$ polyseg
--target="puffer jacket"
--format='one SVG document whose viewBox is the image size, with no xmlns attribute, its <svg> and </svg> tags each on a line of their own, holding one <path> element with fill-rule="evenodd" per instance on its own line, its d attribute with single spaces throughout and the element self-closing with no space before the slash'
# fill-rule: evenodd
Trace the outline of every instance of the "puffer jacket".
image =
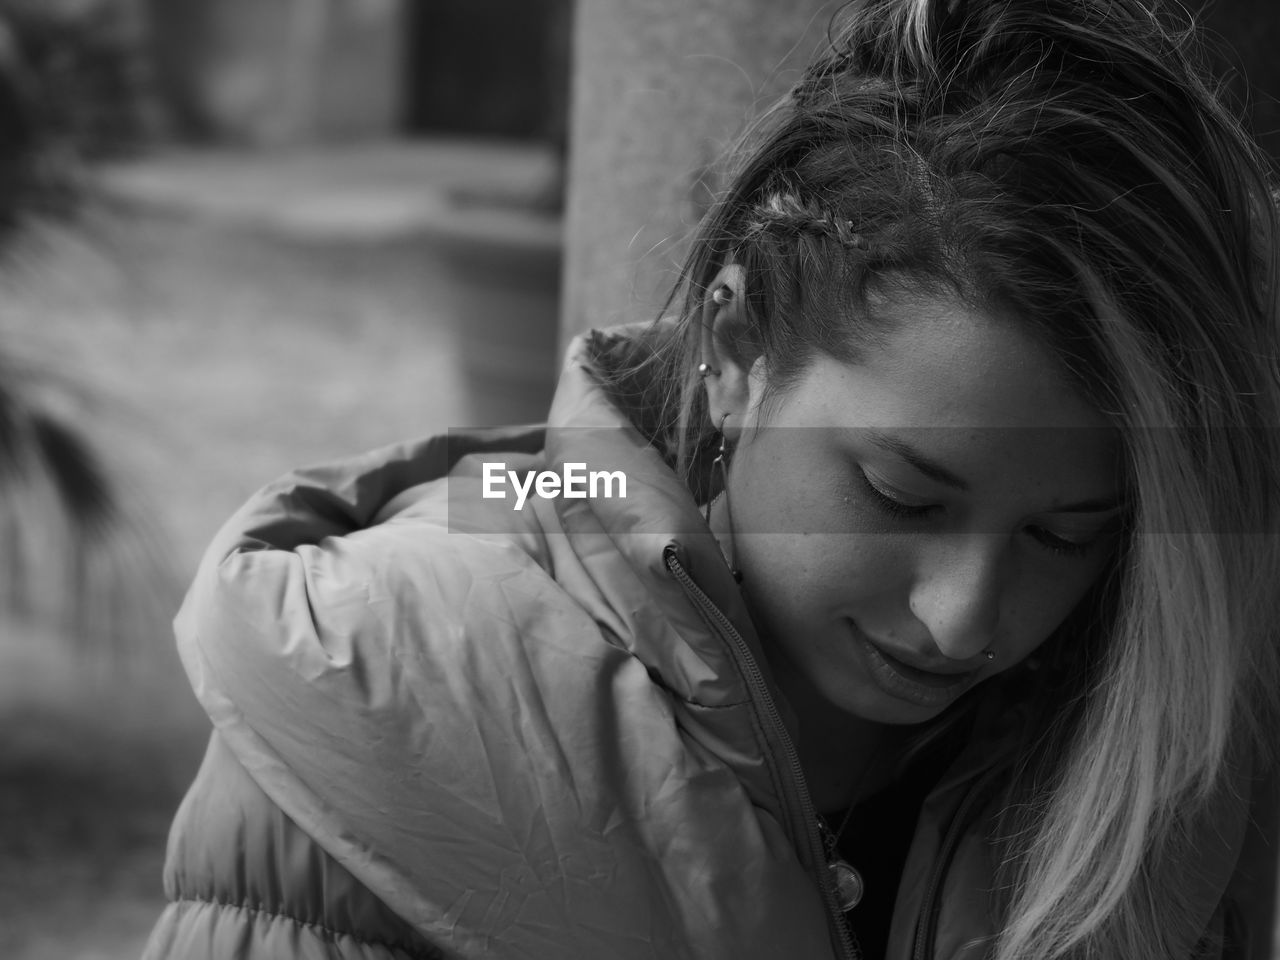
<svg viewBox="0 0 1280 960">
<path fill-rule="evenodd" d="M 256 958 L 811 958 L 855 957 L 854 932 L 836 906 L 815 814 L 788 731 L 789 722 L 736 586 L 687 489 L 597 384 L 584 340 L 572 352 L 546 429 L 503 430 L 448 436 L 293 475 L 264 489 L 228 523 L 209 550 L 175 624 L 192 685 L 215 727 L 204 764 L 175 818 L 165 870 L 166 908 L 147 946 L 145 960 Z M 986 785 L 999 773 L 1011 718 L 997 713 L 984 722 L 924 803 L 899 890 L 889 939 L 891 960 L 982 957 L 996 927 Z M 627 497 L 508 500 L 483 498 L 484 463 L 497 461 L 518 472 L 580 464 L 627 475 Z M 1187 905 L 1202 928 L 1212 930 L 1245 834 L 1244 804 L 1232 801 L 1196 869 L 1202 881 Z"/>
</svg>

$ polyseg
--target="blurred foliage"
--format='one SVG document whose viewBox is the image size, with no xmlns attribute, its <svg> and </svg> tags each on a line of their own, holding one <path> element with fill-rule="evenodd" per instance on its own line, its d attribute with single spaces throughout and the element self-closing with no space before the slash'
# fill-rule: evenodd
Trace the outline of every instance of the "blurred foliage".
<svg viewBox="0 0 1280 960">
<path fill-rule="evenodd" d="M 89 160 L 114 157 L 132 152 L 146 140 L 153 124 L 149 101 L 144 36 L 139 8 L 129 0 L 0 0 L 0 70 L 11 95 L 23 97 L 29 104 L 31 129 L 50 147 Z"/>
<path fill-rule="evenodd" d="M 92 426 L 105 401 L 64 370 L 40 364 L 6 346 L 0 354 L 0 612 L 48 625 L 79 642 L 107 642 L 109 651 L 120 653 L 163 632 L 176 585 L 165 567 L 163 543 L 152 522 L 117 480 L 117 471 L 101 457 Z"/>
<path fill-rule="evenodd" d="M 7 251 L 20 224 L 33 214 L 47 213 L 67 207 L 72 192 L 68 188 L 68 167 L 63 157 L 48 144 L 38 109 L 37 86 L 23 60 L 16 37 L 7 25 L 7 20 L 0 14 L 0 254 Z"/>
<path fill-rule="evenodd" d="M 78 639 L 97 639 L 134 630 L 139 613 L 145 618 L 159 563 L 153 537 L 135 517 L 113 474 L 97 451 L 88 412 L 103 405 L 76 382 L 73 373 L 32 362 L 10 340 L 0 344 L 0 610 L 54 623 Z M 14 254 L 39 223 L 70 218 L 83 194 L 78 171 L 86 160 L 118 155 L 138 144 L 142 130 L 137 37 L 126 6 L 101 0 L 0 0 L 0 270 L 17 270 Z"/>
</svg>

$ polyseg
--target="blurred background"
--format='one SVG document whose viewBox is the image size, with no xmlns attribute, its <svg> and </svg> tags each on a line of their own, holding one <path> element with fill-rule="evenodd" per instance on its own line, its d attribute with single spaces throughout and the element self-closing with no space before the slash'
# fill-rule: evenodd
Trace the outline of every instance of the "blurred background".
<svg viewBox="0 0 1280 960">
<path fill-rule="evenodd" d="M 822 38 L 835 2 L 747 0 L 172 0 L 0 0 L 0 717 L 0 956 L 10 960 L 120 960 L 137 957 L 161 905 L 160 874 L 168 822 L 199 761 L 208 729 L 172 651 L 168 625 L 203 548 L 221 523 L 253 490 L 293 467 L 455 427 L 542 419 L 566 337 L 589 327 L 654 316 L 685 241 L 719 182 L 718 159 L 748 119 L 785 89 Z M 1273 155 L 1280 155 L 1280 11 L 1271 0 L 1223 0 L 1203 13 L 1216 37 L 1215 67 L 1227 91 Z"/>
</svg>

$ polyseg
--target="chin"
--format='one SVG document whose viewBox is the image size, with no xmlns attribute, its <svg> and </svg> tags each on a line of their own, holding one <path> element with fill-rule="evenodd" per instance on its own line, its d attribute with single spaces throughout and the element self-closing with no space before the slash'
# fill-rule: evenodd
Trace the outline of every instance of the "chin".
<svg viewBox="0 0 1280 960">
<path fill-rule="evenodd" d="M 941 715 L 950 704 L 934 707 L 924 707 L 881 696 L 875 698 L 875 702 L 861 704 L 856 708 L 848 711 L 866 720 L 889 725 L 907 726 L 923 724 Z"/>
<path fill-rule="evenodd" d="M 926 723 L 945 711 L 947 704 L 929 707 L 907 702 L 886 693 L 873 683 L 864 681 L 837 685 L 833 683 L 819 684 L 818 689 L 830 704 L 847 714 L 869 722 L 902 726 Z"/>
</svg>

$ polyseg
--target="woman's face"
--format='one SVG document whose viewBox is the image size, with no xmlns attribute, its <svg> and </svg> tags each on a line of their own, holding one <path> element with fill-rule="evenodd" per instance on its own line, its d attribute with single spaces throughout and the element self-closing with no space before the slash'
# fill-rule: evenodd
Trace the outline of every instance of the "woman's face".
<svg viewBox="0 0 1280 960">
<path fill-rule="evenodd" d="M 947 300 L 923 297 L 880 304 L 888 332 L 853 365 L 819 356 L 801 380 L 762 408 L 765 381 L 759 360 L 746 375 L 738 410 L 728 403 L 730 427 L 741 424 L 729 471 L 727 497 L 745 597 L 780 676 L 792 675 L 846 713 L 882 723 L 919 723 L 936 715 L 974 684 L 1021 662 L 1060 624 L 1102 572 L 1114 548 L 1120 496 L 1118 436 L 1102 417 L 1067 386 L 1048 351 L 1015 325 Z"/>
</svg>

